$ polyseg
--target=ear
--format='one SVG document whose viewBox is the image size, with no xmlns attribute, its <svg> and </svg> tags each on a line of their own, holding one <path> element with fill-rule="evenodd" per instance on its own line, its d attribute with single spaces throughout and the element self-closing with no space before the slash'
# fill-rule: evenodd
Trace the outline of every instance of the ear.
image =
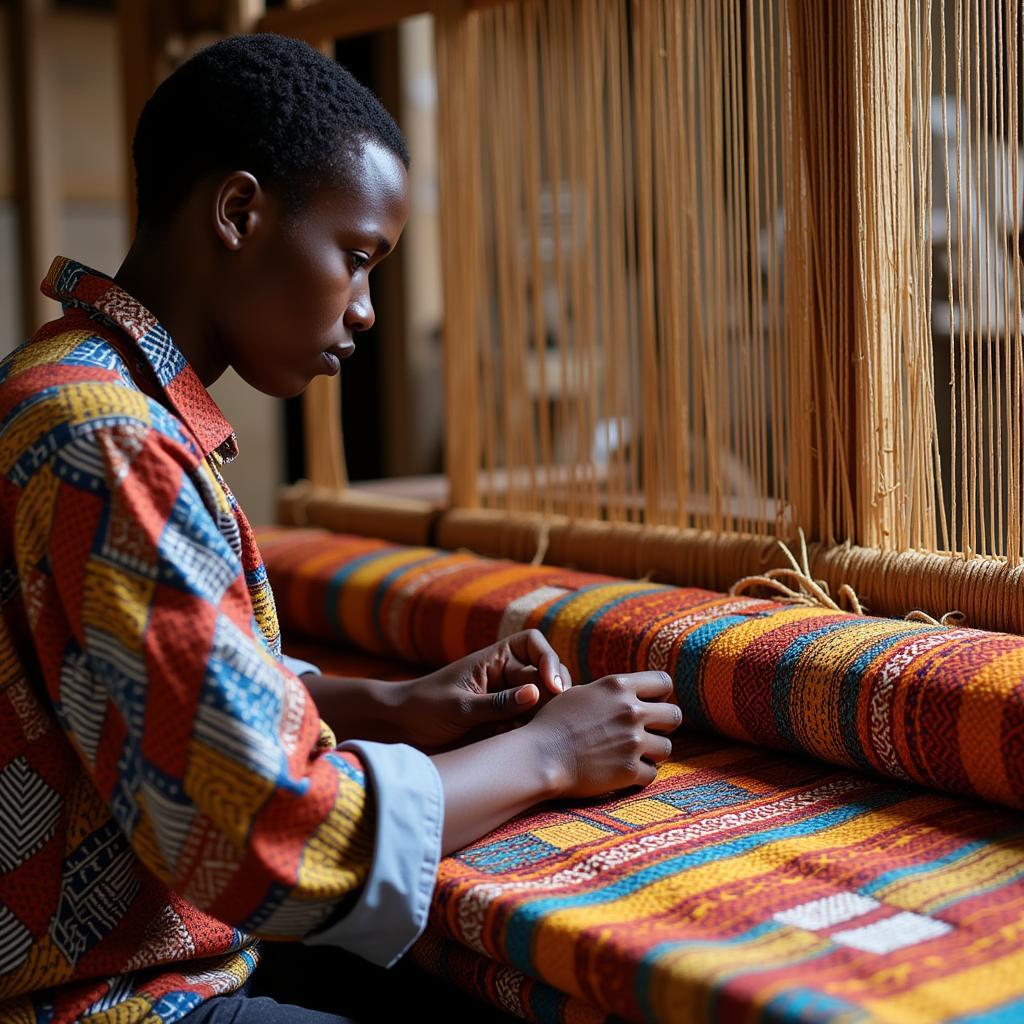
<svg viewBox="0 0 1024 1024">
<path fill-rule="evenodd" d="M 259 227 L 266 209 L 266 195 L 258 181 L 250 172 L 236 170 L 221 180 L 214 194 L 213 214 L 213 227 L 218 238 L 232 251 L 242 247 Z"/>
</svg>

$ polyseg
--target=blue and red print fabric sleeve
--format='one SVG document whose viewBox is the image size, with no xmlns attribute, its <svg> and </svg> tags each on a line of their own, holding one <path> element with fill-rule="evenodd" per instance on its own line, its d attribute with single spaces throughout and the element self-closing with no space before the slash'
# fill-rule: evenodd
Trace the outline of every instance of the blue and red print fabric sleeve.
<svg viewBox="0 0 1024 1024">
<path fill-rule="evenodd" d="M 16 556 L 37 651 L 57 716 L 138 857 L 165 883 L 207 913 L 248 932 L 290 939 L 337 927 L 338 909 L 347 898 L 362 904 L 380 836 L 379 803 L 365 769 L 377 757 L 386 774 L 387 751 L 338 752 L 302 683 L 276 660 L 258 633 L 239 557 L 217 527 L 219 491 L 214 476 L 168 412 L 138 393 L 117 387 L 115 416 L 106 394 L 103 415 L 52 431 L 47 459 L 26 478 L 15 515 Z M 373 958 L 391 960 L 421 928 L 425 907 L 382 941 Z M 437 865 L 433 836 L 408 874 L 427 876 Z M 353 948 L 351 936 L 338 935 L 337 944 Z M 426 786 L 439 802 L 433 779 Z"/>
</svg>

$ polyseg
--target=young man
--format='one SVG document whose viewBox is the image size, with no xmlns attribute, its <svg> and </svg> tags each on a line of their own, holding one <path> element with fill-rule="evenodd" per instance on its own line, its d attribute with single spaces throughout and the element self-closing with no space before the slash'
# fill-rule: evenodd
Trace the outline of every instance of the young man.
<svg viewBox="0 0 1024 1024">
<path fill-rule="evenodd" d="M 272 595 L 248 524 L 221 477 L 221 465 L 236 455 L 234 436 L 206 390 L 229 365 L 258 390 L 279 396 L 299 394 L 316 374 L 335 372 L 373 321 L 368 274 L 397 244 L 408 210 L 405 142 L 377 100 L 338 66 L 303 44 L 267 35 L 226 40 L 195 56 L 159 87 L 141 116 L 134 145 L 139 221 L 138 235 L 114 280 L 59 258 L 42 286 L 66 311 L 0 364 L 0 1018 L 23 1021 L 312 1020 L 305 1010 L 248 998 L 242 991 L 259 958 L 257 937 L 342 947 L 382 965 L 398 959 L 424 925 L 438 859 L 543 798 L 590 795 L 651 780 L 680 716 L 661 672 L 610 678 L 577 689 L 540 633 L 523 633 L 408 685 L 298 677 L 282 655 Z M 526 726 L 429 757 L 419 749 L 455 745 L 471 728 L 533 712 Z"/>
</svg>

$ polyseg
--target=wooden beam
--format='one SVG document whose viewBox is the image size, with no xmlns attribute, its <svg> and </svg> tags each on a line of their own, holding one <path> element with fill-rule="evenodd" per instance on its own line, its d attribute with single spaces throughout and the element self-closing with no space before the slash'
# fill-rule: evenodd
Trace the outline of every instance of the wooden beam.
<svg viewBox="0 0 1024 1024">
<path fill-rule="evenodd" d="M 259 31 L 271 32 L 303 39 L 316 46 L 323 39 L 339 39 L 373 32 L 392 27 L 405 18 L 428 12 L 432 6 L 430 0 L 378 0 L 372 4 L 360 0 L 313 0 L 304 6 L 293 8 L 279 8 L 267 11 L 259 23 Z"/>
<path fill-rule="evenodd" d="M 442 272 L 445 471 L 450 483 L 452 505 L 473 509 L 481 504 L 479 473 L 482 452 L 479 414 L 476 409 L 477 384 L 475 377 L 479 363 L 478 324 L 486 287 L 484 276 L 483 198 L 481 193 L 480 152 L 478 144 L 480 48 L 475 19 L 467 18 L 465 0 L 437 0 L 434 30 L 438 93 L 440 251 L 446 254 Z M 464 131 L 452 131 L 452 125 L 464 126 Z"/>
<path fill-rule="evenodd" d="M 46 23 L 49 7 L 47 0 L 16 0 L 10 5 L 9 58 L 11 81 L 15 197 L 17 202 L 22 333 L 27 337 L 42 323 L 59 314 L 58 306 L 39 292 L 39 283 L 60 247 L 60 213 L 62 202 L 50 57 L 52 50 L 46 38 Z"/>
<path fill-rule="evenodd" d="M 230 34 L 241 34 L 255 31 L 261 19 L 265 14 L 266 5 L 264 0 L 226 0 L 226 7 L 224 21 L 226 31 Z"/>
<path fill-rule="evenodd" d="M 345 490 L 348 485 L 342 428 L 340 380 L 336 377 L 316 376 L 303 393 L 303 417 L 306 478 L 316 487 L 339 491 Z"/>
<path fill-rule="evenodd" d="M 136 221 L 134 165 L 132 159 L 132 143 L 137 122 L 145 103 L 158 83 L 158 67 L 159 57 L 152 27 L 150 0 L 119 0 L 119 21 L 121 62 L 125 172 L 128 184 L 128 195 L 130 234 L 134 236 Z"/>
<path fill-rule="evenodd" d="M 434 13 L 438 5 L 437 0 L 377 0 L 371 3 L 364 0 L 311 0 L 302 6 L 278 8 L 268 11 L 260 21 L 257 30 L 301 38 L 316 46 L 324 39 L 336 40 L 379 31 L 396 26 L 403 19 L 426 13 Z M 467 10 L 499 5 L 505 0 L 469 0 L 463 5 Z"/>
</svg>

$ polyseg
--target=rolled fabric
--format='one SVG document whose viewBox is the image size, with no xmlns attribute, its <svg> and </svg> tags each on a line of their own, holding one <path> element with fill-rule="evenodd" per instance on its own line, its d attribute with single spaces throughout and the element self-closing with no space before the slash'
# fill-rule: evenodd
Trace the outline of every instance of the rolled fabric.
<svg viewBox="0 0 1024 1024">
<path fill-rule="evenodd" d="M 324 641 L 341 641 L 371 653 L 429 665 L 445 664 L 520 629 L 538 627 L 548 636 L 578 683 L 616 672 L 659 669 L 672 674 L 685 729 L 712 732 L 757 745 L 784 749 L 956 793 L 978 796 L 1015 807 L 1024 807 L 1024 638 L 1015 635 L 935 626 L 802 607 L 696 589 L 625 580 L 553 567 L 529 565 L 315 530 L 274 529 L 263 532 L 259 539 L 276 595 L 283 630 Z"/>
</svg>

